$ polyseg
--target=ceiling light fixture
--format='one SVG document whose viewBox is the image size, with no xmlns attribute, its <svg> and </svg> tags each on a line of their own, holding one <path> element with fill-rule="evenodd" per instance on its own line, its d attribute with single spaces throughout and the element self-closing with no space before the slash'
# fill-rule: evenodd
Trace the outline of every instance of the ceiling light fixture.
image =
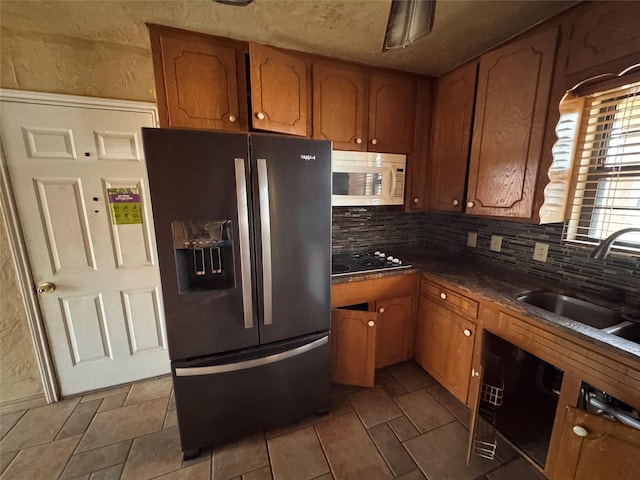
<svg viewBox="0 0 640 480">
<path fill-rule="evenodd" d="M 405 48 L 432 30 L 435 10 L 435 0 L 392 0 L 386 32 L 382 49 L 383 52 L 394 49 Z"/>
<path fill-rule="evenodd" d="M 214 0 L 215 2 L 228 5 L 237 6 L 246 6 L 253 2 L 253 0 Z"/>
</svg>

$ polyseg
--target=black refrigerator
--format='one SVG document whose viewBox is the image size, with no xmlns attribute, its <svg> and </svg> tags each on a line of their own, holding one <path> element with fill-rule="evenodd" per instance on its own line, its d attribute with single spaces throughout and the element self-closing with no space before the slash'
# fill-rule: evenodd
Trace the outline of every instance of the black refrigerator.
<svg viewBox="0 0 640 480">
<path fill-rule="evenodd" d="M 184 458 L 195 456 L 200 449 L 231 441 L 253 432 L 280 426 L 311 414 L 328 412 L 330 354 L 329 350 L 331 238 L 331 142 L 264 134 L 242 134 L 170 129 L 143 129 L 142 135 L 148 171 L 179 430 Z"/>
</svg>

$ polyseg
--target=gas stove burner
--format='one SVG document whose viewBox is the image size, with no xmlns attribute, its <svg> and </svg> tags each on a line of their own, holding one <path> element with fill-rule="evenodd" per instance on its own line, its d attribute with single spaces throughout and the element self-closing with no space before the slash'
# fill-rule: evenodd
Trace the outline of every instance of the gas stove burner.
<svg viewBox="0 0 640 480">
<path fill-rule="evenodd" d="M 357 263 L 359 266 L 377 268 L 384 266 L 386 263 L 385 261 L 374 258 L 369 258 L 371 259 L 358 260 Z"/>
<path fill-rule="evenodd" d="M 389 256 L 378 250 L 373 251 L 342 253 L 333 255 L 332 262 L 332 276 L 347 275 L 358 273 L 365 273 L 410 268 L 411 266 L 403 263 L 400 259 Z"/>
<path fill-rule="evenodd" d="M 348 272 L 352 269 L 347 265 L 335 263 L 332 263 L 332 267 L 331 268 L 332 274 L 343 273 Z"/>
</svg>

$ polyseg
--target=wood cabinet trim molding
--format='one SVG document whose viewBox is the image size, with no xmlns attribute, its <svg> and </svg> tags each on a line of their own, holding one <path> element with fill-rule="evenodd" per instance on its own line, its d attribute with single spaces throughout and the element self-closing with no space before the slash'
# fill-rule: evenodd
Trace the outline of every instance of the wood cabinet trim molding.
<svg viewBox="0 0 640 480">
<path fill-rule="evenodd" d="M 331 291 L 331 306 L 334 308 L 370 302 L 383 299 L 403 296 L 404 295 L 414 295 L 417 293 L 418 277 L 418 273 L 410 273 L 365 280 L 333 284 Z"/>
</svg>

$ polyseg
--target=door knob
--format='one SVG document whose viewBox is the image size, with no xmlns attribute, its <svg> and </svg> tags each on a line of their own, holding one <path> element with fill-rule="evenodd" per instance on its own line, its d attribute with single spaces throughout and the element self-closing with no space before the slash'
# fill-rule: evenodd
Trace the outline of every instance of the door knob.
<svg viewBox="0 0 640 480">
<path fill-rule="evenodd" d="M 381 313 L 381 314 L 385 312 L 385 310 L 382 306 L 380 309 L 379 307 L 379 313 Z"/>
<path fill-rule="evenodd" d="M 440 294 L 440 298 L 444 300 L 446 300 L 447 296 L 447 294 L 443 292 L 441 293 Z"/>
<path fill-rule="evenodd" d="M 256 117 L 260 120 L 264 120 L 265 116 L 264 113 L 260 112 L 259 111 L 256 115 Z"/>
<path fill-rule="evenodd" d="M 236 116 L 232 115 L 229 115 L 229 121 L 233 123 L 236 121 Z"/>
<path fill-rule="evenodd" d="M 49 282 L 45 282 L 40 284 L 37 288 L 37 292 L 40 294 L 44 294 L 49 293 L 55 290 L 55 285 Z"/>
<path fill-rule="evenodd" d="M 361 144 L 362 143 L 362 139 L 359 137 L 358 136 L 355 140 L 356 145 L 357 144 Z"/>
<path fill-rule="evenodd" d="M 474 202 L 470 201 L 468 202 L 467 203 L 467 207 L 469 208 L 473 208 L 474 206 Z"/>
<path fill-rule="evenodd" d="M 464 329 L 463 332 L 465 336 L 470 337 L 472 332 L 468 329 Z"/>
<path fill-rule="evenodd" d="M 588 430 L 583 427 L 579 425 L 575 425 L 572 429 L 573 433 L 580 437 L 585 437 L 589 434 Z"/>
<path fill-rule="evenodd" d="M 419 197 L 414 197 L 413 199 L 413 203 L 416 204 L 420 203 L 419 202 Z"/>
<path fill-rule="evenodd" d="M 454 199 L 452 203 L 453 203 L 454 207 L 455 206 L 459 205 L 459 201 L 456 199 Z"/>
<path fill-rule="evenodd" d="M 373 138 L 372 140 L 371 138 L 371 143 L 372 145 L 376 145 L 378 143 L 377 139 Z"/>
<path fill-rule="evenodd" d="M 375 324 L 375 322 L 373 321 L 369 321 L 368 324 L 369 327 L 373 327 Z"/>
</svg>

